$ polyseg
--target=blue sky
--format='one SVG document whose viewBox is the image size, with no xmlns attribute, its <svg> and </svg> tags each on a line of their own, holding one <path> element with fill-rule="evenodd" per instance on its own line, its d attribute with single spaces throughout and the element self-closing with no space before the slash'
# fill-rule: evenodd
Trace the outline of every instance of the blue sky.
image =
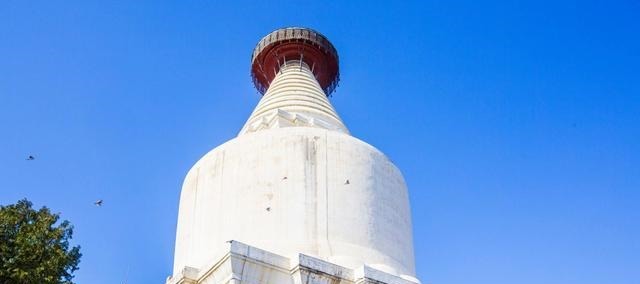
<svg viewBox="0 0 640 284">
<path fill-rule="evenodd" d="M 256 42 L 268 32 L 283 26 L 305 26 L 319 30 L 332 41 L 340 53 L 342 82 L 331 100 L 353 134 L 385 152 L 402 169 L 410 190 L 418 277 L 426 284 L 640 283 L 640 1 L 422 1 L 418 2 L 336 1 L 19 1 L 9 0 L 0 2 L 0 204 L 12 203 L 24 197 L 53 209 L 75 225 L 74 242 L 82 246 L 83 258 L 76 279 L 78 283 L 162 283 L 171 272 L 179 192 L 185 173 L 204 153 L 235 136 L 259 99 L 249 77 L 249 57 Z M 100 209 L 91 204 L 99 197 L 106 201 Z M 27 155 L 36 155 L 36 161 L 25 161 Z"/>
</svg>

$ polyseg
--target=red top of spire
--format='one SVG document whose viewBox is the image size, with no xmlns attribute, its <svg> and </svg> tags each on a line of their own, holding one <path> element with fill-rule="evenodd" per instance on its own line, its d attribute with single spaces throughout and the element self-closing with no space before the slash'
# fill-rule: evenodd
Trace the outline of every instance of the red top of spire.
<svg viewBox="0 0 640 284">
<path fill-rule="evenodd" d="M 339 63 L 337 51 L 325 36 L 311 29 L 292 27 L 275 30 L 260 40 L 254 50 L 252 56 L 252 63 L 251 74 L 255 86 L 261 94 L 264 94 L 280 69 L 280 65 L 287 61 L 298 60 L 307 64 L 313 73 L 326 95 L 330 95 L 334 90 L 338 83 L 339 79 Z"/>
</svg>

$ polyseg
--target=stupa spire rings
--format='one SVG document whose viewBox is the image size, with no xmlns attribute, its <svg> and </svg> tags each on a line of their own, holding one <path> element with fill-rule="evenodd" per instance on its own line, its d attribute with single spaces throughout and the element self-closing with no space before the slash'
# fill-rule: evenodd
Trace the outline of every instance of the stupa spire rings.
<svg viewBox="0 0 640 284">
<path fill-rule="evenodd" d="M 339 81 L 339 60 L 337 52 L 335 48 L 325 36 L 314 30 L 306 28 L 294 27 L 275 30 L 261 39 L 258 43 L 253 51 L 251 61 L 251 74 L 253 82 L 257 90 L 263 95 L 275 77 L 280 70 L 282 65 L 285 65 L 287 61 L 297 61 L 306 63 L 311 69 L 316 79 L 327 96 L 331 94 L 335 89 Z"/>
</svg>

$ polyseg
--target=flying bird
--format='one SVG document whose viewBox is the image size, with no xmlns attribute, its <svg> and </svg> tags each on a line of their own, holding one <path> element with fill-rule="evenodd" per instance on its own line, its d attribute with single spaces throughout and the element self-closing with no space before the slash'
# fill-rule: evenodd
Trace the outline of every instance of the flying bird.
<svg viewBox="0 0 640 284">
<path fill-rule="evenodd" d="M 27 160 L 35 160 L 35 157 L 33 155 L 29 155 L 26 159 Z"/>
<path fill-rule="evenodd" d="M 346 185 L 350 184 L 350 181 L 347 179 L 344 184 Z"/>
<path fill-rule="evenodd" d="M 94 205 L 98 206 L 98 207 L 102 206 L 103 202 L 103 201 L 104 200 L 101 199 L 97 200 L 95 203 L 94 201 Z"/>
</svg>

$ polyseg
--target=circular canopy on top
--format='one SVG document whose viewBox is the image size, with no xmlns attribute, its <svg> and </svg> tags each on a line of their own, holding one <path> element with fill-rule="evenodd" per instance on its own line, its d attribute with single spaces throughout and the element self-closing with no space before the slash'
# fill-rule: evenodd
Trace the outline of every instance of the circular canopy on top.
<svg viewBox="0 0 640 284">
<path fill-rule="evenodd" d="M 339 80 L 339 63 L 337 51 L 325 36 L 311 29 L 305 28 L 292 27 L 275 30 L 260 40 L 254 50 L 252 56 L 252 64 L 251 73 L 254 85 L 261 94 L 264 94 L 280 69 L 281 64 L 287 61 L 298 60 L 307 64 L 312 71 L 326 95 L 330 95 L 334 90 Z"/>
</svg>

